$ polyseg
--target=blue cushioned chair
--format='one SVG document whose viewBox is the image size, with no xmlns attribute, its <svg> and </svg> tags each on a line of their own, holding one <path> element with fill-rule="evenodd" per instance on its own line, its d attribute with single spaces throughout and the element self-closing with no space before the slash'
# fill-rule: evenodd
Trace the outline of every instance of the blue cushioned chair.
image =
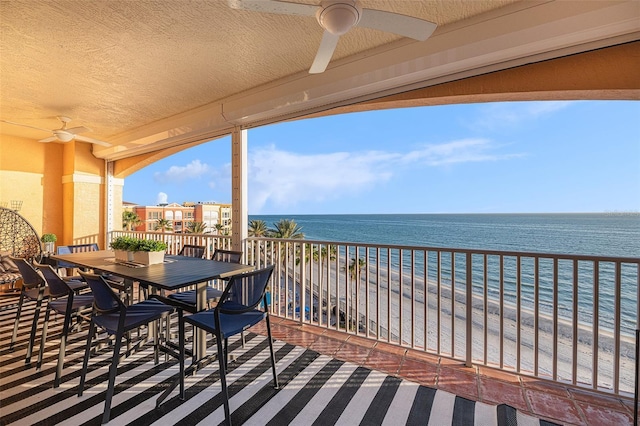
<svg viewBox="0 0 640 426">
<path fill-rule="evenodd" d="M 181 307 L 189 312 L 196 312 L 196 304 L 197 294 L 196 290 L 188 290 L 186 291 L 180 292 L 169 295 L 168 298 L 181 303 Z M 240 263 L 243 254 L 242 251 L 223 250 L 217 249 L 212 256 L 211 260 L 235 263 Z M 207 285 L 207 300 L 216 300 L 220 298 L 223 293 L 219 290 Z"/>
<path fill-rule="evenodd" d="M 34 343 L 39 316 L 43 300 L 49 298 L 49 292 L 42 277 L 27 260 L 22 258 L 10 257 L 20 271 L 23 283 L 21 289 L 17 312 L 14 322 L 14 326 L 9 349 L 13 349 L 17 336 L 18 327 L 22 310 L 23 304 L 29 302 L 35 302 L 36 305 L 33 318 L 29 341 L 26 354 L 25 363 L 29 366 Z"/>
<path fill-rule="evenodd" d="M 43 277 L 34 267 L 30 262 L 23 258 L 10 257 L 19 270 L 22 277 L 23 283 L 18 304 L 18 310 L 15 317 L 13 333 L 10 344 L 10 349 L 12 349 L 16 340 L 18 327 L 23 304 L 27 302 L 32 301 L 36 303 L 28 345 L 25 360 L 25 364 L 30 365 L 40 311 L 43 303 L 49 298 L 50 292 Z M 69 285 L 73 291 L 77 292 L 88 287 L 84 282 L 70 281 Z"/>
<path fill-rule="evenodd" d="M 82 287 L 86 287 L 86 283 L 79 281 L 65 281 L 58 275 L 50 265 L 36 264 L 35 265 L 44 277 L 49 290 L 49 299 L 43 325 L 40 343 L 40 347 L 37 364 L 37 370 L 41 367 L 49 320 L 51 311 L 64 317 L 57 366 L 54 381 L 54 388 L 59 386 L 61 377 L 66 349 L 66 341 L 71 325 L 73 318 L 79 323 L 83 319 L 82 315 L 84 310 L 86 315 L 84 319 L 88 319 L 88 309 L 92 306 L 93 300 L 93 295 L 89 293 L 76 294 L 73 288 Z"/>
<path fill-rule="evenodd" d="M 157 300 L 146 300 L 129 306 L 125 305 L 103 277 L 99 275 L 80 272 L 81 276 L 86 280 L 92 291 L 94 297 L 93 310 L 85 352 L 78 396 L 82 396 L 91 349 L 93 337 L 97 327 L 102 328 L 109 335 L 115 335 L 113 347 L 114 351 L 110 368 L 102 423 L 109 422 L 111 402 L 114 392 L 115 379 L 120 358 L 120 352 L 123 336 L 133 330 L 166 317 L 174 310 L 170 307 Z M 158 334 L 156 330 L 154 337 L 155 362 L 158 363 Z"/>
<path fill-rule="evenodd" d="M 268 301 L 266 297 L 266 288 L 275 266 L 270 266 L 263 269 L 247 273 L 232 276 L 225 288 L 218 303 L 214 309 L 199 312 L 189 316 L 181 316 L 179 333 L 180 345 L 180 398 L 185 399 L 184 377 L 185 373 L 184 363 L 185 353 L 185 324 L 189 324 L 213 334 L 216 339 L 220 378 L 224 403 L 225 418 L 227 425 L 231 424 L 228 392 L 226 381 L 226 372 L 228 353 L 228 338 L 241 332 L 265 319 L 268 337 L 274 381 L 274 387 L 278 389 L 278 383 L 268 310 Z M 193 359 L 192 367 L 196 369 L 200 360 Z M 266 310 L 261 310 L 261 305 Z"/>
</svg>

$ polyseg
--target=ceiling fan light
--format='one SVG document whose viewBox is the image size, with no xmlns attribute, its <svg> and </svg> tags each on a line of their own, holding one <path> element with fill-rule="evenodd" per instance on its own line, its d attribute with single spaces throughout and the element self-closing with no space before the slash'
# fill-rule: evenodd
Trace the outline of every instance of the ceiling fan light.
<svg viewBox="0 0 640 426">
<path fill-rule="evenodd" d="M 317 19 L 320 25 L 326 30 L 332 34 L 340 36 L 349 31 L 353 26 L 357 24 L 360 18 L 360 12 L 355 4 L 343 3 L 334 3 L 318 11 Z"/>
<path fill-rule="evenodd" d="M 74 139 L 75 135 L 69 132 L 62 130 L 54 130 L 54 135 L 62 142 L 68 142 Z"/>
</svg>

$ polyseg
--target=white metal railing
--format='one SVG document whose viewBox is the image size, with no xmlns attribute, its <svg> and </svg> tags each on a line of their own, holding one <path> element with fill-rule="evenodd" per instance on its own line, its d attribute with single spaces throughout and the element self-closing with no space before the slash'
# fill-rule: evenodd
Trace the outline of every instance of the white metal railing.
<svg viewBox="0 0 640 426">
<path fill-rule="evenodd" d="M 159 240 L 163 241 L 168 245 L 167 254 L 178 254 L 183 245 L 187 244 L 198 245 L 206 246 L 206 258 L 210 258 L 215 249 L 231 249 L 231 236 L 200 234 L 157 232 L 131 231 L 112 231 L 107 236 L 107 248 L 114 238 L 121 236 L 131 236 L 137 238 Z"/>
<path fill-rule="evenodd" d="M 362 336 L 464 361 L 468 365 L 476 364 L 494 367 L 540 378 L 621 394 L 632 393 L 634 382 L 634 335 L 639 322 L 640 258 L 629 258 L 423 247 L 301 240 L 250 238 L 245 243 L 245 260 L 258 266 L 274 263 L 276 268 L 270 291 L 274 315 Z"/>
<path fill-rule="evenodd" d="M 259 267 L 276 264 L 269 291 L 273 315 L 419 350 L 463 361 L 468 365 L 484 365 L 535 377 L 628 396 L 633 391 L 635 354 L 634 337 L 640 322 L 640 258 L 631 258 L 425 247 L 263 238 L 248 238 L 244 244 L 244 262 Z M 208 258 L 216 248 L 231 249 L 231 237 L 214 235 L 116 231 L 108 239 L 123 235 L 163 240 L 169 245 L 168 254 L 177 254 L 184 244 L 206 245 Z"/>
</svg>

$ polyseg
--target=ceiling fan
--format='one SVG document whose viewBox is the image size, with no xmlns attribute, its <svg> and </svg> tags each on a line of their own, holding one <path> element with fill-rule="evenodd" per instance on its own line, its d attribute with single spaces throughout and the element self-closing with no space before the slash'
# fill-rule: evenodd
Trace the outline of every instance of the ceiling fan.
<svg viewBox="0 0 640 426">
<path fill-rule="evenodd" d="M 31 128 L 51 133 L 54 135 L 52 136 L 38 141 L 43 143 L 56 141 L 67 142 L 74 140 L 105 146 L 111 146 L 110 143 L 80 135 L 80 133 L 91 132 L 91 129 L 83 126 L 67 128 L 67 124 L 71 121 L 71 118 L 64 116 L 60 116 L 56 117 L 62 122 L 62 128 L 51 130 L 29 125 L 4 120 L 0 120 L 5 123 L 25 127 Z"/>
<path fill-rule="evenodd" d="M 319 24 L 325 31 L 318 51 L 309 72 L 313 74 L 324 72 L 330 61 L 340 36 L 346 34 L 354 25 L 388 32 L 422 41 L 430 37 L 437 25 L 432 22 L 409 16 L 380 10 L 361 8 L 357 0 L 322 0 L 320 5 L 301 4 L 275 0 L 227 0 L 230 8 L 268 13 L 304 16 L 315 16 Z"/>
</svg>

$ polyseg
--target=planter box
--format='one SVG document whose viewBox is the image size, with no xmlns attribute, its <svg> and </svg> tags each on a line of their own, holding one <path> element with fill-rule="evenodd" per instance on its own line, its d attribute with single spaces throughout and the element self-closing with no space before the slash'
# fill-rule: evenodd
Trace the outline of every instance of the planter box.
<svg viewBox="0 0 640 426">
<path fill-rule="evenodd" d="M 148 265 L 163 263 L 164 261 L 165 251 L 151 252 L 138 251 L 133 253 L 133 261 L 137 263 Z"/>
<path fill-rule="evenodd" d="M 125 261 L 133 261 L 133 252 L 121 250 L 114 250 L 116 260 Z"/>
</svg>

